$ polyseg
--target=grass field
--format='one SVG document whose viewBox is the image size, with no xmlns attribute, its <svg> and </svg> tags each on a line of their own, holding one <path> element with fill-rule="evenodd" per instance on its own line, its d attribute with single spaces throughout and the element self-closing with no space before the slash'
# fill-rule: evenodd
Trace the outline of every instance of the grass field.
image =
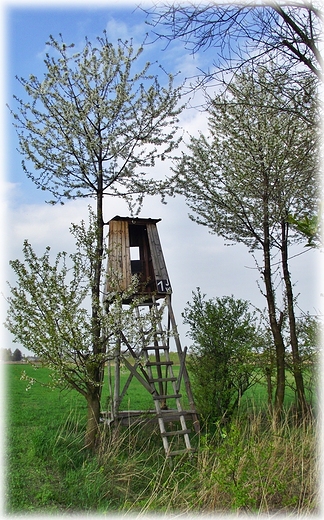
<svg viewBox="0 0 324 520">
<path fill-rule="evenodd" d="M 191 459 L 179 459 L 172 467 L 165 461 L 160 434 L 152 427 L 135 427 L 123 431 L 115 439 L 109 432 L 103 435 L 102 444 L 97 454 L 93 456 L 83 449 L 86 413 L 85 399 L 74 392 L 65 393 L 36 384 L 27 392 L 26 385 L 20 378 L 23 368 L 31 377 L 36 377 L 33 367 L 12 364 L 6 367 L 7 379 L 7 405 L 6 422 L 7 436 L 6 505 L 8 514 L 14 513 L 131 512 L 142 513 L 235 512 L 240 511 L 256 513 L 283 512 L 306 514 L 317 512 L 317 486 L 318 460 L 315 420 L 297 426 L 287 419 L 279 430 L 274 431 L 265 413 L 259 408 L 266 397 L 262 387 L 256 388 L 247 397 L 250 406 L 243 416 L 233 421 L 228 430 L 200 436 L 197 454 Z M 125 408 L 134 409 L 153 408 L 150 398 L 142 387 L 134 380 L 123 403 Z M 46 384 L 49 377 L 49 369 L 37 369 L 37 378 Z M 103 395 L 103 409 L 107 394 L 106 389 Z"/>
</svg>

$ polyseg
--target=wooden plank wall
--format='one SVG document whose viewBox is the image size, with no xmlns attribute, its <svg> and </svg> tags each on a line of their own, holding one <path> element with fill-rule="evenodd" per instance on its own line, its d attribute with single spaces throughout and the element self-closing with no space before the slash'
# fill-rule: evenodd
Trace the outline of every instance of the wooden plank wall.
<svg viewBox="0 0 324 520">
<path fill-rule="evenodd" d="M 116 220 L 111 220 L 109 223 L 108 257 L 107 270 L 108 277 L 106 287 L 106 293 L 117 290 L 121 291 L 127 289 L 131 282 L 131 273 L 130 250 L 129 238 L 128 221 Z"/>
</svg>

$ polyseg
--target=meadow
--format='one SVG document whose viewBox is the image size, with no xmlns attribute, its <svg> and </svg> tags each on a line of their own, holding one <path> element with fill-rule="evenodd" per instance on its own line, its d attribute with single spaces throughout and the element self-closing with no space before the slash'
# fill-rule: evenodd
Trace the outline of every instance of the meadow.
<svg viewBox="0 0 324 520">
<path fill-rule="evenodd" d="M 49 370 L 45 368 L 34 369 L 30 366 L 14 364 L 6 366 L 7 407 L 6 416 L 6 510 L 7 514 L 28 513 L 64 514 L 77 513 L 172 513 L 289 513 L 306 515 L 318 512 L 318 483 L 319 463 L 316 418 L 297 425 L 291 417 L 289 403 L 285 419 L 279 429 L 274 430 L 266 410 L 266 391 L 262 386 L 251 390 L 241 411 L 227 429 L 215 427 L 214 432 L 205 432 L 195 440 L 198 449 L 194 456 L 175 459 L 171 466 L 165 459 L 160 435 L 155 426 L 139 425 L 113 432 L 103 426 L 101 444 L 96 455 L 83 449 L 86 414 L 85 400 L 75 392 L 64 392 L 48 389 Z M 123 403 L 125 409 L 139 409 L 152 408 L 150 398 L 144 389 L 134 380 Z M 41 381 L 44 385 L 36 384 L 26 391 L 27 382 L 21 379 L 22 370 Z M 103 393 L 103 410 L 107 399 L 106 389 Z"/>
</svg>

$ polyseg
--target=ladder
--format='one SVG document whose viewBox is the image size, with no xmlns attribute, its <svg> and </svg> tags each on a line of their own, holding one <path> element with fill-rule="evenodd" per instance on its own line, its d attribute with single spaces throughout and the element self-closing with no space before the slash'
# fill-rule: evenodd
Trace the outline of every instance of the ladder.
<svg viewBox="0 0 324 520">
<path fill-rule="evenodd" d="M 146 359 L 145 365 L 147 370 L 149 384 L 151 385 L 153 398 L 159 426 L 165 452 L 167 457 L 170 457 L 193 451 L 189 436 L 191 432 L 187 427 L 181 400 L 182 396 L 179 391 L 177 378 L 174 375 L 172 367 L 173 363 L 170 359 L 168 349 L 157 344 L 153 346 L 144 347 L 143 351 Z M 174 400 L 176 404 L 176 410 L 169 410 L 168 403 L 169 400 Z M 150 361 L 149 353 L 154 351 L 154 360 Z M 171 383 L 172 392 L 168 391 L 168 383 Z M 177 442 L 177 450 L 173 449 L 175 439 Z M 164 354 L 163 360 L 161 356 L 161 349 Z M 167 373 L 162 374 L 163 367 Z"/>
<path fill-rule="evenodd" d="M 185 359 L 186 351 L 181 350 L 179 339 L 171 307 L 170 294 L 166 300 L 166 306 L 168 310 L 168 329 L 171 323 L 173 337 L 176 341 L 180 363 L 179 376 L 175 376 L 173 368 L 173 362 L 170 358 L 169 340 L 170 336 L 162 327 L 162 315 L 154 298 L 149 305 L 153 324 L 154 331 L 146 332 L 141 328 L 142 345 L 138 355 L 122 333 L 122 340 L 136 362 L 132 365 L 123 355 L 123 361 L 131 373 L 130 377 L 136 377 L 146 388 L 151 394 L 154 403 L 156 416 L 165 452 L 167 458 L 194 452 L 189 435 L 193 432 L 187 427 L 188 412 L 183 409 L 180 390 L 181 384 L 184 374 L 186 375 L 185 387 L 189 398 L 190 414 L 195 432 L 199 433 L 199 423 L 192 398 L 189 381 L 185 366 Z M 138 306 L 135 309 L 138 319 L 140 315 Z"/>
</svg>

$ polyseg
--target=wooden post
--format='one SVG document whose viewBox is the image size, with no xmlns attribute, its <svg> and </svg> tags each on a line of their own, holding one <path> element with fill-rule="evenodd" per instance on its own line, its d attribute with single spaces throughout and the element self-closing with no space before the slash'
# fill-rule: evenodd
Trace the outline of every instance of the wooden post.
<svg viewBox="0 0 324 520">
<path fill-rule="evenodd" d="M 120 350 L 121 346 L 120 339 L 117 340 L 115 355 L 115 373 L 114 388 L 114 392 L 112 410 L 113 419 L 116 419 L 118 416 L 119 407 L 120 403 Z"/>
</svg>

